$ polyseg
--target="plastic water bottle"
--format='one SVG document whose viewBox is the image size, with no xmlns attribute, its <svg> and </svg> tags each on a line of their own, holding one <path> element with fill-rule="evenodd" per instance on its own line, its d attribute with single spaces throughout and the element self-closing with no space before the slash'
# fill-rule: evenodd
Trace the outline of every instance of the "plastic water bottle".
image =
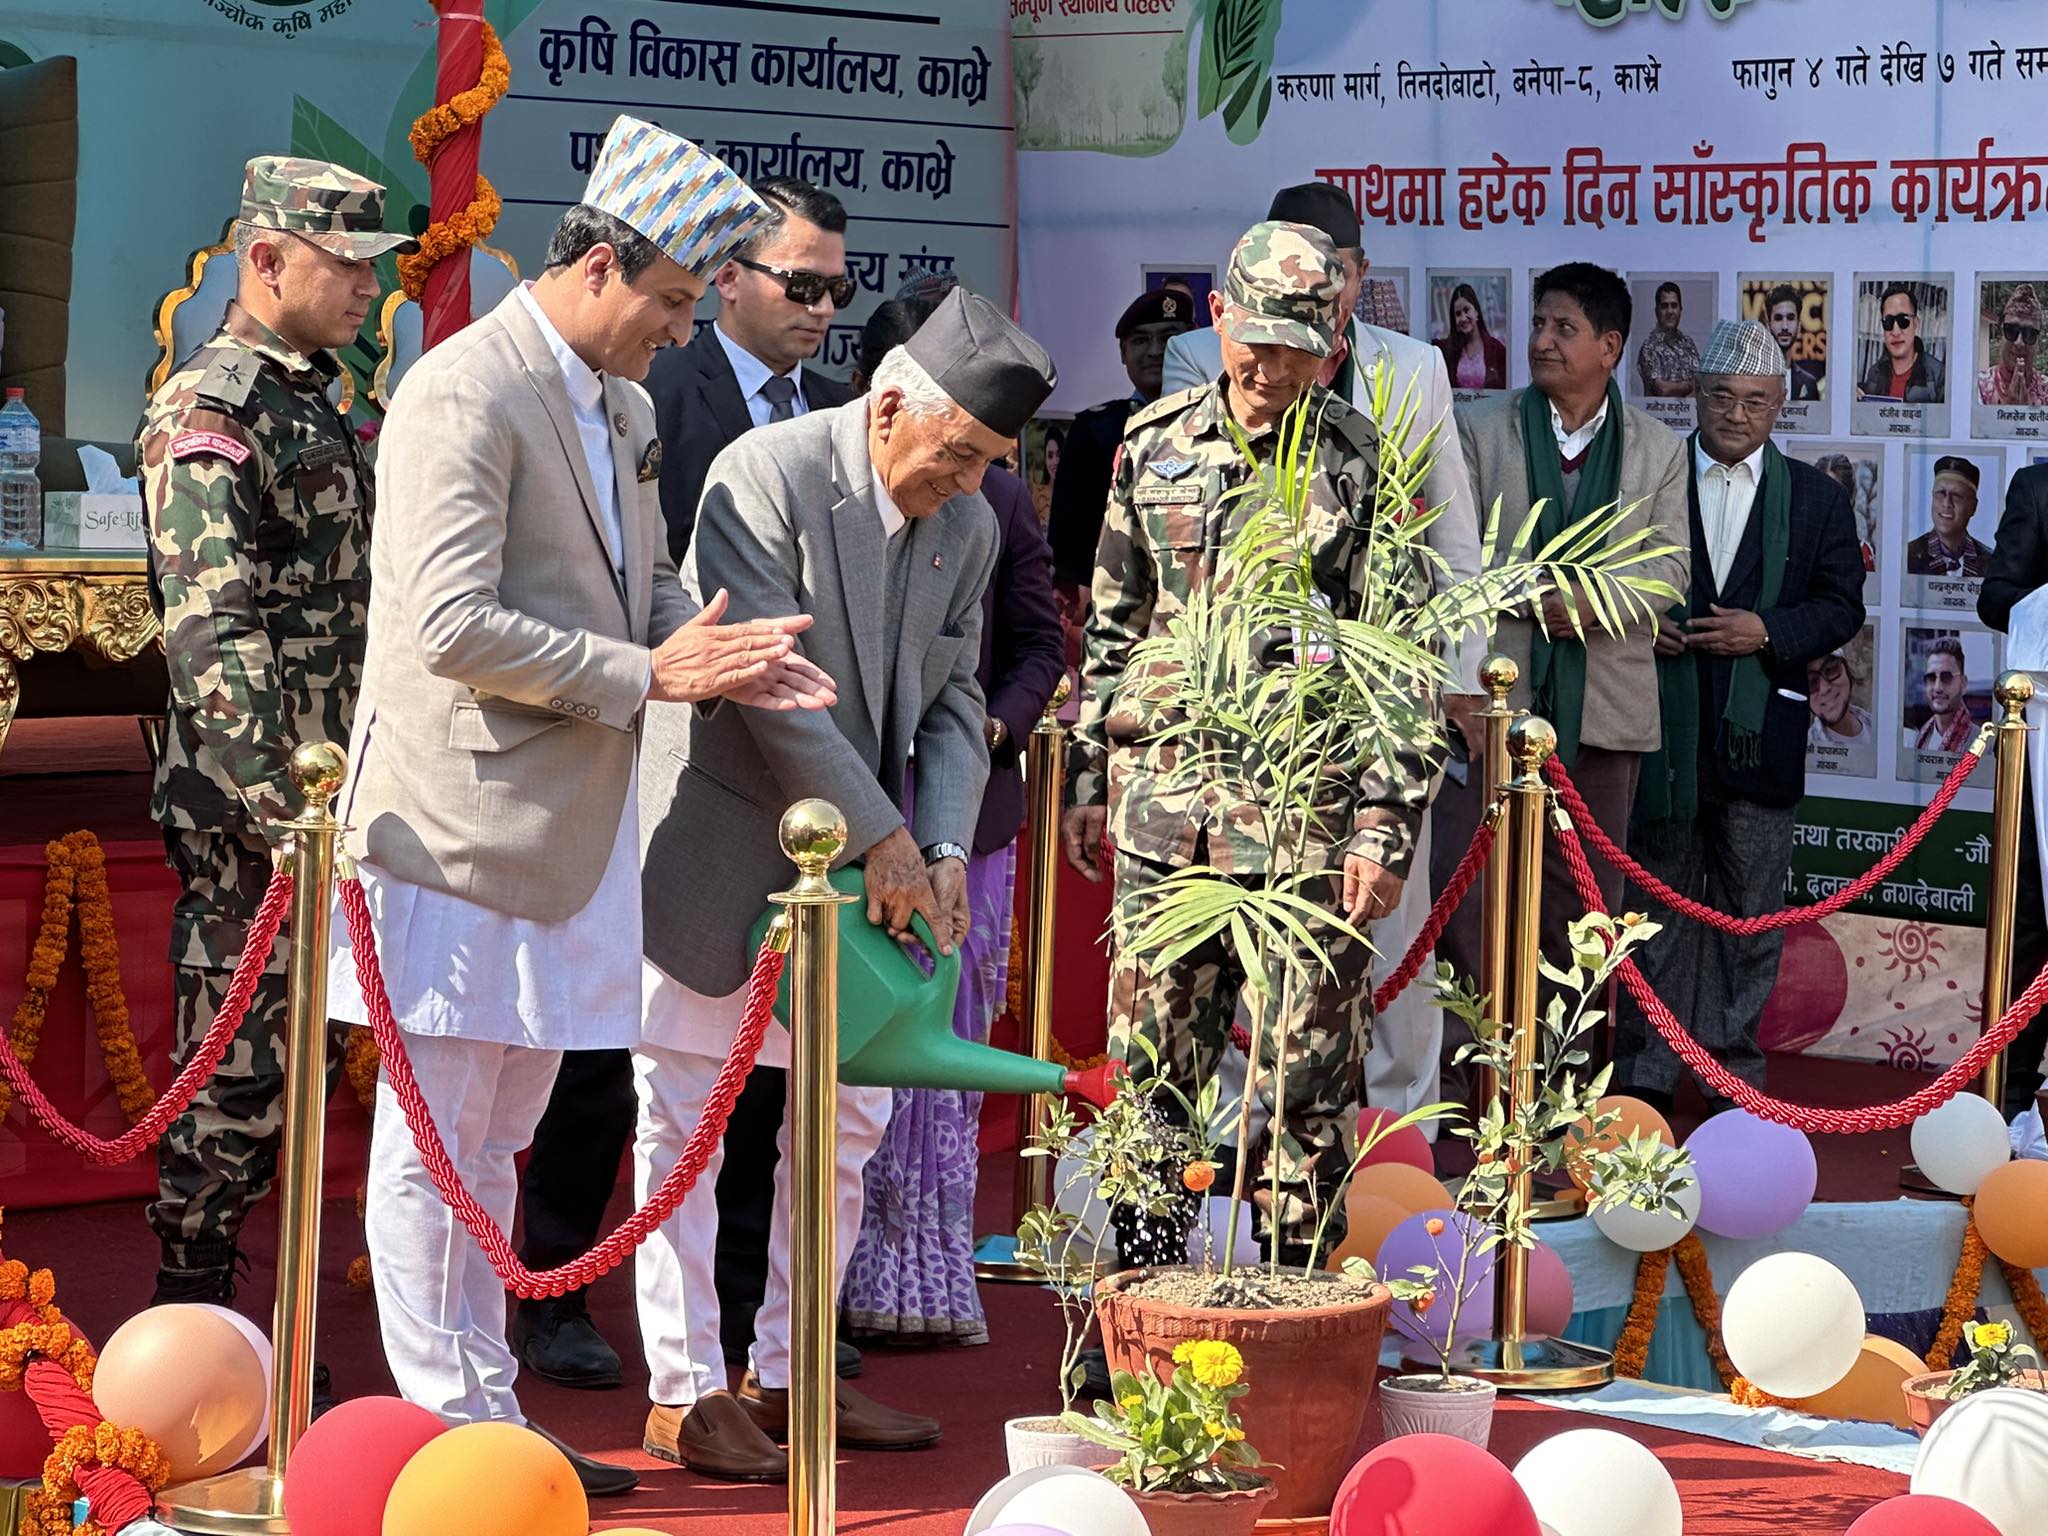
<svg viewBox="0 0 2048 1536">
<path fill-rule="evenodd" d="M 6 390 L 4 409 L 0 407 L 0 549 L 35 549 L 41 547 L 43 535 L 43 496 L 37 473 L 40 455 L 40 424 L 26 405 L 23 388 L 11 387 Z"/>
</svg>

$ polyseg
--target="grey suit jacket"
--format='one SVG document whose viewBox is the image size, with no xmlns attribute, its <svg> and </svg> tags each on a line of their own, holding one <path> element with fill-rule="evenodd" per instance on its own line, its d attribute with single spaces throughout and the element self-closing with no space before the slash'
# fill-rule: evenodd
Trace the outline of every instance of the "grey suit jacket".
<svg viewBox="0 0 2048 1536">
<path fill-rule="evenodd" d="M 1677 546 L 1672 552 L 1629 568 L 1629 576 L 1663 580 L 1683 595 L 1690 583 L 1690 534 L 1687 467 L 1683 439 L 1645 412 L 1624 405 L 1624 440 L 1618 504 L 1631 509 L 1614 532 L 1619 538 L 1647 526 L 1654 530 L 1647 544 Z M 1655 623 L 1645 618 L 1617 638 L 1588 627 L 1587 678 L 1580 737 L 1585 745 L 1618 751 L 1652 751 L 1661 743 L 1659 692 L 1654 653 Z M 1503 545 L 1525 520 L 1531 505 L 1519 412 L 1523 390 L 1482 399 L 1460 409 L 1461 439 L 1473 488 L 1482 506 L 1499 500 Z M 1494 647 L 1518 663 L 1522 678 L 1510 699 L 1515 708 L 1528 708 L 1533 622 L 1521 613 L 1503 613 L 1496 625 Z"/>
<path fill-rule="evenodd" d="M 905 527 L 908 590 L 901 614 L 885 612 L 887 558 L 867 447 L 867 403 L 856 401 L 748 432 L 723 450 L 711 465 L 682 579 L 694 598 L 727 589 L 732 620 L 807 612 L 816 620 L 800 639 L 803 652 L 836 680 L 838 699 L 828 712 L 774 712 L 724 705 L 710 711 L 662 705 L 650 708 L 640 778 L 645 953 L 665 973 L 701 993 L 720 997 L 742 986 L 751 967 L 745 941 L 772 891 L 787 887 L 795 872 L 777 842 L 777 823 L 790 802 L 813 795 L 828 799 L 847 817 L 849 857 L 857 857 L 904 824 L 905 767 L 914 749 L 917 767 L 912 831 L 920 847 L 943 841 L 970 846 L 988 768 L 983 697 L 977 682 L 983 595 L 997 557 L 997 522 L 980 494 L 957 497 Z"/>
<path fill-rule="evenodd" d="M 1428 506 L 1443 509 L 1425 532 L 1424 541 L 1443 563 L 1439 588 L 1478 576 L 1482 568 L 1482 526 L 1459 443 L 1452 391 L 1440 352 L 1431 345 L 1382 327 L 1353 323 L 1359 351 L 1353 371 L 1352 405 L 1373 416 L 1372 375 L 1374 362 L 1383 358 L 1390 370 L 1392 408 L 1408 423 L 1401 442 L 1408 449 L 1433 426 L 1437 426 L 1436 456 L 1423 484 Z M 1162 395 L 1207 383 L 1221 372 L 1220 338 L 1212 326 L 1184 333 L 1169 340 L 1164 363 Z M 1463 693 L 1481 694 L 1477 671 L 1487 649 L 1484 629 L 1476 628 L 1455 646 L 1449 659 Z"/>
<path fill-rule="evenodd" d="M 695 611 L 667 560 L 650 444 L 654 441 L 653 407 L 637 384 L 606 379 L 605 412 L 626 427 L 614 441 L 615 484 L 625 542 L 623 583 L 615 572 L 565 382 L 541 332 L 514 292 L 491 313 L 426 354 L 404 377 L 379 442 L 379 519 L 373 549 L 368 641 L 351 773 L 340 808 L 348 851 L 399 878 L 515 916 L 557 922 L 587 906 L 609 858 L 632 773 L 650 665 L 649 650 Z"/>
</svg>

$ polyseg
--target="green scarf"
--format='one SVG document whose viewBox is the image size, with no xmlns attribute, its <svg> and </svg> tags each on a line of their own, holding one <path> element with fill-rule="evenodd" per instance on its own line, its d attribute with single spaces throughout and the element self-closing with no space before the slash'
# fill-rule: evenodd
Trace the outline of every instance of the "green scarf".
<svg viewBox="0 0 2048 1536">
<path fill-rule="evenodd" d="M 1658 751 L 1644 755 L 1635 812 L 1639 822 L 1691 821 L 1697 813 L 1699 744 L 1699 661 L 1692 653 L 1658 658 L 1662 740 Z M 1760 657 L 1755 654 L 1733 659 L 1729 689 L 1716 745 L 1725 763 L 1736 770 L 1752 770 L 1762 765 L 1762 734 L 1771 688 Z M 1761 511 L 1762 584 L 1756 611 L 1768 611 L 1779 604 L 1789 547 L 1791 475 L 1779 450 L 1767 441 L 1763 454 L 1763 477 L 1754 508 Z M 1680 602 L 1670 614 L 1682 627 L 1691 614 L 1689 602 Z M 1687 440 L 1687 465 L 1696 465 L 1697 434 Z"/>
<path fill-rule="evenodd" d="M 1613 508 L 1618 498 L 1623 446 L 1623 405 L 1619 389 L 1610 378 L 1607 395 L 1607 415 L 1582 464 L 1575 496 L 1566 499 L 1561 458 L 1552 424 L 1549 398 L 1532 385 L 1522 392 L 1520 410 L 1527 480 L 1532 498 L 1542 503 L 1535 534 L 1537 548 L 1543 547 L 1573 523 L 1575 508 L 1584 507 L 1590 512 Z M 1530 678 L 1534 710 L 1557 729 L 1557 755 L 1568 768 L 1575 765 L 1580 740 L 1586 673 L 1586 649 L 1576 637 L 1553 641 L 1545 632 L 1539 610 L 1533 626 Z"/>
</svg>

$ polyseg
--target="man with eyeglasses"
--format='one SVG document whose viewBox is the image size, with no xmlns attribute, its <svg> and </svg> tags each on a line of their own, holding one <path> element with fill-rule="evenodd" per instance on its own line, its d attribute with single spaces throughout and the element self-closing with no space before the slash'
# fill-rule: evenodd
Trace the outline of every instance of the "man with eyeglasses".
<svg viewBox="0 0 2048 1536">
<path fill-rule="evenodd" d="M 1870 711 L 1852 702 L 1854 678 L 1845 655 L 1839 650 L 1807 663 L 1807 684 L 1810 715 L 1807 737 L 1809 767 L 1824 766 L 1825 771 L 1841 775 L 1870 778 L 1876 774 L 1876 750 L 1874 721 Z"/>
<path fill-rule="evenodd" d="M 1850 640 L 1864 624 L 1863 571 L 1850 502 L 1831 476 L 1780 453 L 1770 437 L 1788 387 L 1783 353 L 1769 330 L 1752 320 L 1718 322 L 1700 364 L 1698 428 L 1688 443 L 1691 597 L 1660 620 L 1655 643 L 1663 743 L 1643 760 L 1629 847 L 1650 871 L 1679 891 L 1731 916 L 1756 916 L 1782 907 L 1798 802 L 1804 793 L 1808 668 Z M 1778 973 L 1782 934 L 1730 935 L 1666 913 L 1643 891 L 1628 899 L 1664 923 L 1639 960 L 1646 979 L 1700 1041 L 1735 1075 L 1761 1086 L 1765 1069 L 1757 1028 Z M 1615 1085 L 1668 1113 L 1685 1068 L 1626 994 L 1617 1016 Z"/>
<path fill-rule="evenodd" d="M 150 533 L 150 598 L 165 632 L 170 688 L 165 746 L 156 768 L 152 807 L 181 886 L 170 937 L 180 1060 L 211 1027 L 270 877 L 281 826 L 302 808 L 285 770 L 296 745 L 318 740 L 347 747 L 363 670 L 373 498 L 370 464 L 330 395 L 343 367 L 333 353 L 354 340 L 380 290 L 374 258 L 417 245 L 382 228 L 385 189 L 335 164 L 269 155 L 249 160 L 233 239 L 238 288 L 221 327 L 154 392 L 140 424 L 137 447 Z M 236 1292 L 239 1227 L 275 1179 L 283 1081 L 285 944 L 275 945 L 226 1059 L 158 1144 L 159 1196 L 148 1212 L 162 1249 L 153 1303 L 231 1303 Z M 328 1087 L 339 1063 L 340 1030 L 329 1035 Z"/>
<path fill-rule="evenodd" d="M 2042 328 L 2042 307 L 2032 283 L 2022 282 L 2015 286 L 2002 307 L 1999 323 L 1994 327 L 1989 350 L 1999 360 L 1977 375 L 1978 400 L 1986 405 L 2048 406 L 2048 379 L 2037 366 L 2037 351 Z"/>
<path fill-rule="evenodd" d="M 1929 531 L 1907 542 L 1906 565 L 1908 574 L 1972 578 L 1983 578 L 1993 551 L 1967 531 L 1978 507 L 1981 470 L 1972 460 L 1955 455 L 1943 455 L 1934 462 Z"/>
<path fill-rule="evenodd" d="M 852 302 L 858 286 L 846 270 L 846 210 L 834 195 L 796 178 L 773 176 L 752 185 L 773 218 L 716 277 L 719 307 L 714 323 L 700 327 L 689 344 L 658 355 L 647 379 L 664 451 L 660 485 L 663 514 L 670 532 L 670 552 L 679 565 L 685 556 L 710 462 L 730 443 L 753 428 L 848 402 L 849 388 L 804 364 L 818 354 L 834 316 Z"/>
</svg>

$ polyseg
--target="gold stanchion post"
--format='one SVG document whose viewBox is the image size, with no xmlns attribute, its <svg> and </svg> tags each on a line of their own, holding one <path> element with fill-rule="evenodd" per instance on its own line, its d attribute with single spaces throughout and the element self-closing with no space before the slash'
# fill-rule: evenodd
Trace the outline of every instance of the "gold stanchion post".
<svg viewBox="0 0 2048 1536">
<path fill-rule="evenodd" d="M 1509 785 L 1506 848 L 1512 940 L 1505 977 L 1513 1052 L 1505 1112 L 1512 1117 L 1533 1100 L 1539 1031 L 1538 998 L 1542 872 L 1548 795 L 1541 768 L 1556 748 L 1556 730 L 1543 719 L 1524 716 L 1510 726 L 1507 746 L 1517 773 Z M 1472 1340 L 1454 1360 L 1454 1370 L 1519 1391 L 1567 1391 L 1598 1385 L 1613 1379 L 1612 1356 L 1593 1347 L 1529 1334 L 1527 1324 L 1529 1250 L 1508 1242 L 1497 1248 L 1495 1338 Z M 1508 1191 L 1510 1225 L 1531 1208 L 1533 1171 L 1525 1167 L 1513 1176 Z"/>
<path fill-rule="evenodd" d="M 314 741 L 295 750 L 288 770 L 306 805 L 301 817 L 289 824 L 294 882 L 290 920 L 284 1133 L 279 1176 L 280 1231 L 277 1287 L 272 1333 L 271 1431 L 266 1465 L 226 1473 L 165 1490 L 158 1501 L 167 1524 L 194 1533 L 287 1533 L 281 1492 L 288 1461 L 311 1416 L 325 1112 L 327 976 L 337 832 L 329 804 L 346 777 L 346 758 L 338 746 Z"/>
<path fill-rule="evenodd" d="M 799 868 L 794 886 L 773 896 L 793 930 L 788 993 L 794 1076 L 792 1098 L 791 1322 L 789 1530 L 792 1536 L 832 1536 L 836 1523 L 836 1352 L 835 1237 L 838 1033 L 838 907 L 857 899 L 832 887 L 826 875 L 845 847 L 848 834 L 842 812 L 825 800 L 805 799 L 789 807 L 778 828 L 781 847 Z"/>
<path fill-rule="evenodd" d="M 1507 1021 L 1505 983 L 1509 945 L 1508 919 L 1509 873 L 1507 858 L 1497 855 L 1489 859 L 1482 873 L 1482 945 L 1480 986 L 1486 997 L 1485 1018 L 1494 1028 L 1505 1028 Z M 1488 656 L 1481 662 L 1480 679 L 1490 701 L 1482 716 L 1485 727 L 1479 786 L 1482 817 L 1489 814 L 1509 776 L 1508 733 L 1514 716 L 1506 701 L 1519 676 L 1515 661 L 1497 654 Z M 1500 1089 L 1497 1075 L 1490 1066 L 1481 1066 L 1476 1106 L 1481 1110 L 1498 1100 Z"/>
<path fill-rule="evenodd" d="M 1026 776 L 1029 799 L 1028 860 L 1031 884 L 1026 912 L 1025 982 L 1027 1053 L 1043 1061 L 1051 1058 L 1055 919 L 1067 731 L 1058 714 L 1070 695 L 1070 680 L 1063 675 L 1026 744 Z M 1049 1159 L 1018 1157 L 1014 1180 L 1011 1231 L 1016 1231 L 1029 1209 L 1051 1203 L 1052 1166 Z M 1012 1259 L 991 1259 L 974 1265 L 977 1279 L 1009 1283 L 1042 1283 L 1043 1278 Z M 1037 1130 L 1045 1110 L 1044 1094 L 1020 1096 L 1017 1133 L 1020 1152 Z"/>
<path fill-rule="evenodd" d="M 1987 1030 L 2003 1015 L 2011 999 L 2011 975 L 2023 801 L 2026 790 L 2027 733 L 2025 711 L 2034 691 L 2032 680 L 2024 671 L 2007 671 L 1998 678 L 1994 692 L 2001 711 L 1995 734 L 1995 778 L 1990 890 L 1987 914 L 1982 1019 Z M 1987 1062 L 1977 1090 L 2002 1112 L 2006 1073 L 2005 1052 L 2000 1052 Z"/>
</svg>

